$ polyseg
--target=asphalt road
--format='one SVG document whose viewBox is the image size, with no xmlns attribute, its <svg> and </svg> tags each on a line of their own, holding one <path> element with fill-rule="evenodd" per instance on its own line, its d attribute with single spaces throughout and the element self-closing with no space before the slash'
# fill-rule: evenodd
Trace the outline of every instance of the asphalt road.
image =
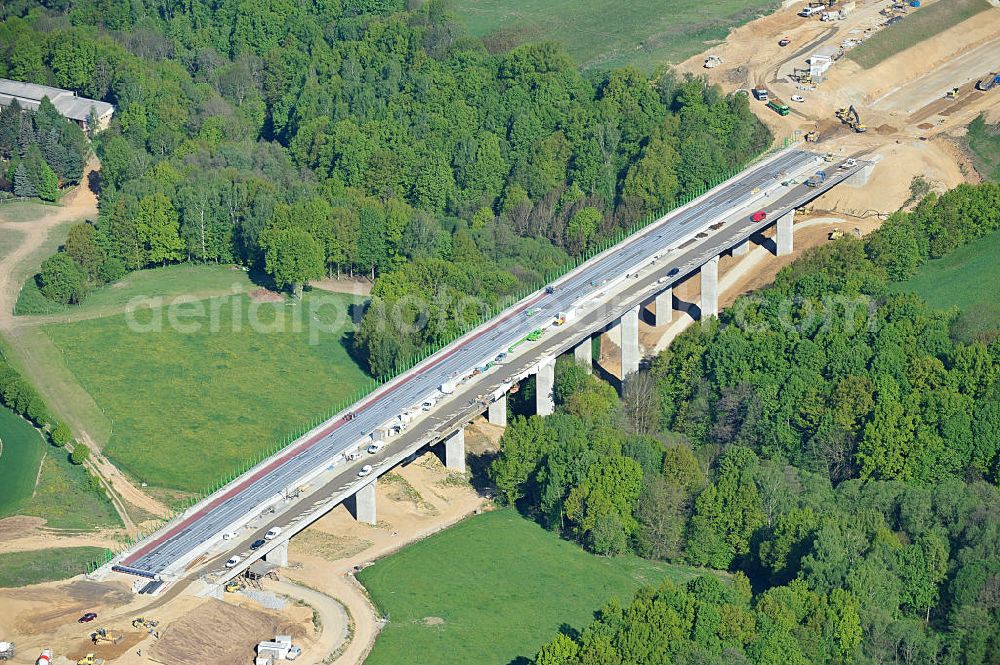
<svg viewBox="0 0 1000 665">
<path fill-rule="evenodd" d="M 561 328 L 550 328 L 541 341 L 523 347 L 507 361 L 466 383 L 402 435 L 391 440 L 385 451 L 368 461 L 382 462 L 433 434 L 446 434 L 479 408 L 474 398 L 525 374 L 539 360 L 570 347 L 585 334 L 608 323 L 639 301 L 685 278 L 709 257 L 725 250 L 772 223 L 777 214 L 800 205 L 842 181 L 854 171 L 845 172 L 819 188 L 779 187 L 788 174 L 837 166 L 819 163 L 815 154 L 793 149 L 746 171 L 686 207 L 672 213 L 561 278 L 554 293 L 537 292 L 391 382 L 353 408 L 354 418 L 346 422 L 339 414 L 311 436 L 286 448 L 116 560 L 120 570 L 151 576 L 176 569 L 204 551 L 219 534 L 259 513 L 267 504 L 285 505 L 282 495 L 301 485 L 304 478 L 329 467 L 347 451 L 366 445 L 370 433 L 431 396 L 441 397 L 437 387 L 449 377 L 458 376 L 502 352 L 531 331 L 549 324 L 559 312 L 575 307 L 581 310 L 580 320 Z M 731 211 L 746 208 L 761 188 L 780 188 L 757 206 L 769 212 L 769 219 L 755 225 L 744 215 L 695 243 L 688 240 L 706 231 Z M 339 495 L 357 481 L 353 469 L 324 471 L 325 495 Z M 675 267 L 679 271 L 662 284 L 657 280 Z M 626 278 L 640 269 L 640 278 Z M 681 244 L 686 250 L 666 251 Z"/>
</svg>

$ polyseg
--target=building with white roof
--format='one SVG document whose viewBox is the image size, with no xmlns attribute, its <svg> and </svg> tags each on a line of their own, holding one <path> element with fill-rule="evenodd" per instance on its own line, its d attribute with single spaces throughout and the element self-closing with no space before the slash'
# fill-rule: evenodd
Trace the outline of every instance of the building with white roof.
<svg viewBox="0 0 1000 665">
<path fill-rule="evenodd" d="M 15 99 L 22 109 L 37 109 L 43 97 L 47 97 L 61 115 L 78 123 L 82 128 L 87 129 L 92 117 L 96 119 L 96 126 L 92 128 L 95 132 L 107 128 L 115 109 L 113 105 L 109 103 L 78 96 L 75 92 L 43 85 L 22 82 L 0 78 L 0 106 L 9 106 Z"/>
</svg>

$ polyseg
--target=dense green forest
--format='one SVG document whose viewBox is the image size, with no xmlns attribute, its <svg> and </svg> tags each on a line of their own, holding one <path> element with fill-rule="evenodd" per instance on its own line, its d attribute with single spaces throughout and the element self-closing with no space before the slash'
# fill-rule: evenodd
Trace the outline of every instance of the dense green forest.
<svg viewBox="0 0 1000 665">
<path fill-rule="evenodd" d="M 58 197 L 58 186 L 78 184 L 83 176 L 83 167 L 90 150 L 86 137 L 78 125 L 62 117 L 46 97 L 36 111 L 22 110 L 16 100 L 0 110 L 0 158 L 6 168 L 0 169 L 0 191 L 12 191 L 14 195 L 24 198 L 37 197 L 45 201 L 55 201 Z"/>
<path fill-rule="evenodd" d="M 355 339 L 376 376 L 395 370 L 424 345 L 440 342 L 503 298 L 640 219 L 701 188 L 767 148 L 772 137 L 750 112 L 746 95 L 725 96 L 701 80 L 662 74 L 650 78 L 631 68 L 582 76 L 558 44 L 527 44 L 505 53 L 490 53 L 480 40 L 467 37 L 440 1 L 406 12 L 395 3 L 366 0 L 258 3 L 235 0 L 143 4 L 82 0 L 9 1 L 0 30 L 0 76 L 70 88 L 117 105 L 112 127 L 94 139 L 100 160 L 100 214 L 91 231 L 76 230 L 82 251 L 47 265 L 39 280 L 45 294 L 62 302 L 79 301 L 90 286 L 116 279 L 125 271 L 180 261 L 243 263 L 269 275 L 276 287 L 299 291 L 307 281 L 328 274 L 364 274 L 376 279 L 372 303 Z"/>
<path fill-rule="evenodd" d="M 610 555 L 630 549 L 644 556 L 736 572 L 732 589 L 708 579 L 643 591 L 628 608 L 611 602 L 582 634 L 561 635 L 539 652 L 538 664 L 615 663 L 998 663 L 1000 645 L 1000 329 L 964 344 L 950 334 L 957 310 L 935 309 L 911 294 L 892 294 L 887 285 L 910 274 L 913 267 L 1000 227 L 1000 185 L 982 184 L 927 197 L 911 212 L 897 214 L 864 240 L 848 237 L 810 251 L 779 274 L 773 286 L 741 298 L 717 320 L 687 330 L 644 371 L 627 380 L 622 395 L 565 357 L 556 364 L 556 415 L 515 419 L 503 436 L 501 455 L 491 463 L 490 475 L 503 499 L 595 552 Z"/>
</svg>

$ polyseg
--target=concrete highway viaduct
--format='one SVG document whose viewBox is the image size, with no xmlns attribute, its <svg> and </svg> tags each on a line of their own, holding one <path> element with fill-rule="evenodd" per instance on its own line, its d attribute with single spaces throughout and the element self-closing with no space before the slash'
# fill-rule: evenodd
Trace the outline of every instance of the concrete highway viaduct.
<svg viewBox="0 0 1000 665">
<path fill-rule="evenodd" d="M 779 257 L 793 250 L 792 226 L 794 211 L 842 183 L 865 184 L 874 164 L 863 160 L 829 164 L 816 154 L 792 148 L 770 156 L 564 275 L 545 290 L 534 293 L 387 384 L 346 413 L 339 414 L 168 523 L 157 532 L 123 552 L 93 575 L 100 576 L 116 571 L 168 582 L 201 579 L 204 593 L 220 593 L 225 582 L 243 572 L 260 557 L 279 566 L 287 564 L 289 539 L 341 503 L 347 503 L 358 520 L 374 524 L 377 518 L 376 485 L 379 476 L 431 446 L 442 446 L 446 468 L 465 471 L 465 425 L 485 412 L 490 423 L 506 426 L 508 393 L 515 384 L 534 376 L 537 414 L 553 413 L 554 359 L 568 352 L 589 369 L 592 365 L 592 337 L 608 332 L 619 348 L 622 378 L 639 370 L 642 359 L 638 339 L 640 318 L 646 309 L 657 327 L 669 323 L 675 310 L 674 287 L 687 279 L 700 279 L 700 298 L 694 313 L 703 320 L 719 314 L 718 264 L 722 254 L 743 255 L 753 242 L 766 246 Z M 398 434 L 388 439 L 386 425 L 394 422 L 406 406 L 415 418 Z M 374 439 L 384 443 L 378 453 L 350 461 L 348 453 L 365 448 Z M 273 527 L 280 527 L 281 535 L 252 551 L 249 546 Z M 448 393 L 434 387 L 432 398 L 423 399 L 429 388 L 450 381 L 455 384 Z M 529 330 L 544 330 L 538 339 L 517 344 Z M 374 410 L 375 416 L 353 431 L 347 427 Z M 486 371 L 465 372 L 480 362 L 495 358 Z M 372 474 L 359 478 L 358 469 L 365 463 L 373 466 Z M 561 313 L 572 310 L 574 315 L 560 325 L 556 323 Z M 227 558 L 240 556 L 237 566 L 224 567 Z M 762 231 L 774 226 L 774 238 L 763 238 Z M 804 183 L 822 169 L 827 177 Z M 758 210 L 767 216 L 753 222 Z"/>
</svg>

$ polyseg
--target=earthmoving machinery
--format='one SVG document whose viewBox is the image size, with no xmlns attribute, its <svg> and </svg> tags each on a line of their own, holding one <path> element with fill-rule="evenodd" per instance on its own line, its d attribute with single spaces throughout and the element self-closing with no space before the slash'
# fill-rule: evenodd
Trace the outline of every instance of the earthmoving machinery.
<svg viewBox="0 0 1000 665">
<path fill-rule="evenodd" d="M 77 661 L 77 665 L 104 665 L 105 660 L 100 658 L 96 658 L 93 653 L 88 653 L 87 655 Z"/>
<path fill-rule="evenodd" d="M 144 617 L 138 617 L 132 621 L 132 626 L 135 628 L 150 631 L 154 630 L 158 625 L 158 620 Z"/>
<path fill-rule="evenodd" d="M 840 108 L 835 113 L 837 118 L 857 133 L 862 133 L 867 131 L 867 127 L 863 124 L 857 111 L 853 105 L 846 108 Z"/>
<path fill-rule="evenodd" d="M 713 54 L 706 57 L 703 67 L 709 69 L 714 68 L 723 63 L 722 58 L 718 56 Z"/>
<path fill-rule="evenodd" d="M 240 582 L 233 580 L 231 580 L 225 584 L 225 591 L 231 593 L 235 593 L 243 589 L 244 585 Z"/>
<path fill-rule="evenodd" d="M 818 133 L 815 130 L 807 132 L 804 136 L 805 142 L 816 142 L 818 139 Z"/>
<path fill-rule="evenodd" d="M 957 87 L 950 89 L 946 94 L 946 99 L 957 99 L 960 89 Z"/>
<path fill-rule="evenodd" d="M 977 82 L 975 88 L 980 91 L 988 91 L 995 87 L 1000 87 L 1000 73 L 991 73 L 989 76 Z"/>
<path fill-rule="evenodd" d="M 112 644 L 118 644 L 125 637 L 120 633 L 115 632 L 106 628 L 99 628 L 96 632 L 92 634 L 92 639 L 95 644 L 100 644 L 106 642 Z"/>
<path fill-rule="evenodd" d="M 15 644 L 11 642 L 0 641 L 0 661 L 5 661 L 9 660 L 13 658 L 15 654 Z"/>
<path fill-rule="evenodd" d="M 841 229 L 836 229 L 831 231 L 828 235 L 828 240 L 836 240 L 844 237 L 844 233 Z"/>
</svg>

